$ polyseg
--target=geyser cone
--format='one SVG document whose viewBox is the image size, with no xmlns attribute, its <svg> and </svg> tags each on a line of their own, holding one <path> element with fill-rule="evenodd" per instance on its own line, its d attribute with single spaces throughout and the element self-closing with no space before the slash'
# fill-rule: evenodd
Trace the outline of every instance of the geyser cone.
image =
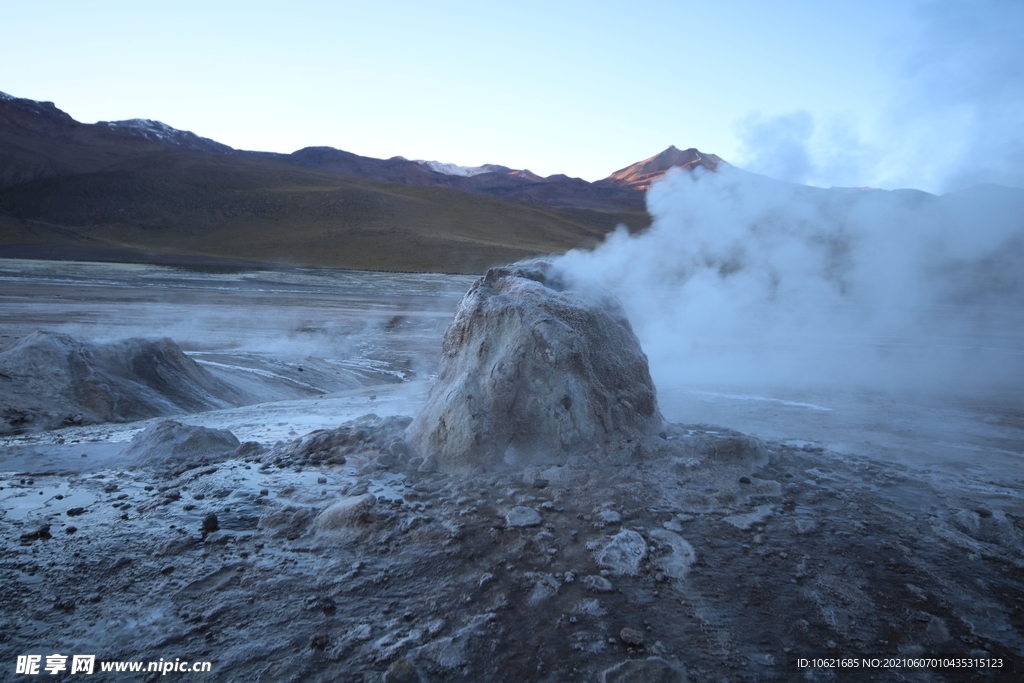
<svg viewBox="0 0 1024 683">
<path fill-rule="evenodd" d="M 550 274 L 548 262 L 536 261 L 492 269 L 474 284 L 463 299 L 444 338 L 438 378 L 425 406 L 407 430 L 408 443 L 425 458 L 424 467 L 449 471 L 476 468 L 493 469 L 564 462 L 569 456 L 602 447 L 607 440 L 637 438 L 657 430 L 662 423 L 646 358 L 618 302 L 603 293 L 568 291 Z"/>
</svg>

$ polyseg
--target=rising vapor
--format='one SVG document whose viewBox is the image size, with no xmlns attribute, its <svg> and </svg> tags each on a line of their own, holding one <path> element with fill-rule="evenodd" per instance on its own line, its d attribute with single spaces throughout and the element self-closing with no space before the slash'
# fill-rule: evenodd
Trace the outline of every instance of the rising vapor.
<svg viewBox="0 0 1024 683">
<path fill-rule="evenodd" d="M 622 301 L 648 355 L 656 385 L 852 388 L 955 391 L 1012 388 L 1024 369 L 1020 352 L 1024 279 L 1018 263 L 1024 254 L 1024 191 L 991 186 L 940 196 L 913 190 L 827 190 L 778 181 L 723 165 L 718 172 L 672 172 L 650 190 L 647 203 L 655 222 L 647 232 L 633 236 L 620 228 L 593 251 L 575 250 L 556 260 L 556 268 L 580 287 L 611 289 Z"/>
</svg>

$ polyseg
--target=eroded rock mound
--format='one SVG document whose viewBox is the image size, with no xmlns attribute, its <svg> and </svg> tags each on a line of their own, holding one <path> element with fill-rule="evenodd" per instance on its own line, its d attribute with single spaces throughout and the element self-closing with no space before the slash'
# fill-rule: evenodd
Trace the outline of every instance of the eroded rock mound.
<svg viewBox="0 0 1024 683">
<path fill-rule="evenodd" d="M 241 445 L 236 437 L 230 431 L 183 424 L 173 420 L 164 420 L 135 435 L 119 455 L 132 467 L 143 467 L 169 473 L 183 471 L 189 468 L 226 460 L 236 456 Z"/>
<path fill-rule="evenodd" d="M 543 260 L 492 269 L 474 284 L 463 299 L 444 338 L 438 377 L 425 406 L 406 432 L 410 445 L 425 458 L 424 467 L 450 471 L 475 468 L 496 469 L 563 462 L 570 456 L 598 448 L 608 439 L 640 438 L 657 430 L 662 423 L 646 358 L 620 306 L 606 294 L 565 290 Z"/>
<path fill-rule="evenodd" d="M 38 332 L 28 336 L 0 355 L 0 435 L 50 429 L 72 425 L 127 421 L 230 407 L 249 402 L 247 397 L 213 376 L 190 358 L 170 339 L 150 340 L 136 338 L 107 343 L 84 343 L 65 334 Z"/>
</svg>

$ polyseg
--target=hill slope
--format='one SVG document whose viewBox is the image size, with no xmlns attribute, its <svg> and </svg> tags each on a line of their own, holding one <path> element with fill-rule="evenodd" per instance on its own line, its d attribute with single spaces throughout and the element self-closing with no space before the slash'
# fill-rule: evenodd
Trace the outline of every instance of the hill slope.
<svg viewBox="0 0 1024 683">
<path fill-rule="evenodd" d="M 672 166 L 717 168 L 719 158 L 690 149 L 681 152 L 674 147 L 594 183 L 562 175 L 544 176 L 496 165 L 467 169 L 443 163 L 365 157 L 328 147 L 308 147 L 290 154 L 241 151 L 149 119 L 82 124 L 49 102 L 37 102 L 0 93 L 0 256 L 168 262 L 265 262 L 372 269 L 471 272 L 524 257 L 593 244 L 620 222 L 637 231 L 651 222 L 644 208 L 645 189 Z"/>
<path fill-rule="evenodd" d="M 98 171 L 39 179 L 0 192 L 0 256 L 52 257 L 63 252 L 75 258 L 154 261 L 242 261 L 387 270 L 478 272 L 491 265 L 595 243 L 619 222 L 638 230 L 649 222 L 644 211 L 560 210 L 442 188 L 379 182 L 295 167 L 276 160 L 228 155 L 159 152 L 116 163 Z"/>
</svg>

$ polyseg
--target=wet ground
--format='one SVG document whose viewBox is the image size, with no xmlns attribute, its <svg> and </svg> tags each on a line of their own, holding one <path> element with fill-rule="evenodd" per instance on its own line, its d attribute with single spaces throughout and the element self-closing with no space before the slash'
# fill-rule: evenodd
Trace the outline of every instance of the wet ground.
<svg viewBox="0 0 1024 683">
<path fill-rule="evenodd" d="M 605 680 L 680 680 L 703 681 L 808 680 L 1014 681 L 1024 674 L 1024 436 L 1019 403 L 1004 397 L 905 397 L 753 391 L 742 387 L 658 388 L 665 416 L 683 424 L 648 444 L 618 444 L 559 468 L 457 477 L 419 472 L 395 441 L 404 422 L 396 417 L 337 426 L 371 411 L 383 418 L 414 414 L 429 387 L 441 335 L 470 278 L 286 271 L 258 273 L 210 273 L 150 267 L 0 261 L 0 347 L 41 328 L 98 340 L 149 334 L 171 337 L 209 370 L 266 392 L 267 403 L 177 419 L 232 431 L 242 441 L 259 441 L 264 451 L 170 475 L 131 467 L 116 457 L 127 441 L 152 422 L 87 426 L 4 438 L 0 445 L 0 664 L 10 680 L 19 654 L 96 654 L 98 660 L 209 660 L 216 680 L 591 681 L 624 662 L 648 667 L 648 679 L 620 668 Z M 798 667 L 799 658 L 883 658 L 877 668 Z M 972 660 L 972 668 L 904 666 L 938 656 Z M 759 435 L 760 442 L 706 424 L 722 424 Z"/>
</svg>

